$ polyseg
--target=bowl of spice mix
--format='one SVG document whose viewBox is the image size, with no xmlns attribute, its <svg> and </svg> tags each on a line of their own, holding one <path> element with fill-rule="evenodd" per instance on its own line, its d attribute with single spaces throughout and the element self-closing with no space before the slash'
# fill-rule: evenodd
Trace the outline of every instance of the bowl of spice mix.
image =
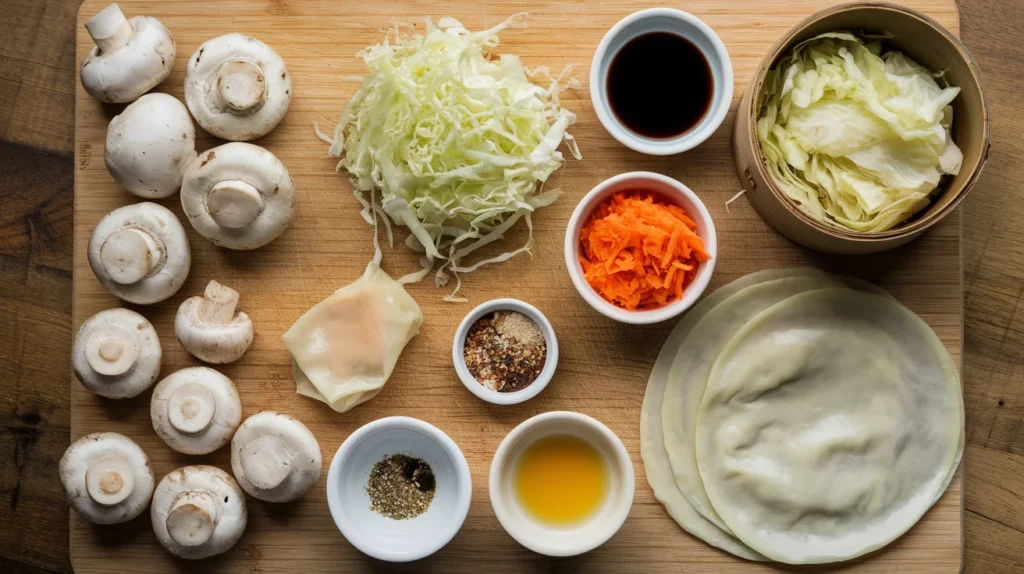
<svg viewBox="0 0 1024 574">
<path fill-rule="evenodd" d="M 537 308 L 516 299 L 504 298 L 486 302 L 472 310 L 459 325 L 453 341 L 453 363 L 460 379 L 470 392 L 488 402 L 507 405 L 521 403 L 539 394 L 550 381 L 556 368 L 558 359 L 558 342 L 550 322 Z"/>
<path fill-rule="evenodd" d="M 460 529 L 468 513 L 472 488 L 468 463 L 458 446 L 441 430 L 423 421 L 408 417 L 395 416 L 380 419 L 362 426 L 346 439 L 333 458 L 327 477 L 327 497 L 331 515 L 340 531 L 353 546 L 371 557 L 392 562 L 403 562 L 421 559 L 432 554 L 447 544 Z"/>
</svg>

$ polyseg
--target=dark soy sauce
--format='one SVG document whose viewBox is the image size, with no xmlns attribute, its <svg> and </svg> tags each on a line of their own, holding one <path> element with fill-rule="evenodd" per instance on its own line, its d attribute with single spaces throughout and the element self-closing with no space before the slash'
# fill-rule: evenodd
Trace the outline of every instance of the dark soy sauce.
<svg viewBox="0 0 1024 574">
<path fill-rule="evenodd" d="M 668 32 L 651 32 L 639 36 L 626 43 L 612 59 L 607 77 L 607 91 L 610 107 L 622 124 L 639 135 L 657 139 L 666 139 L 680 136 L 700 123 L 710 106 L 714 89 L 712 71 L 706 58 L 699 48 L 681 35 Z"/>
</svg>

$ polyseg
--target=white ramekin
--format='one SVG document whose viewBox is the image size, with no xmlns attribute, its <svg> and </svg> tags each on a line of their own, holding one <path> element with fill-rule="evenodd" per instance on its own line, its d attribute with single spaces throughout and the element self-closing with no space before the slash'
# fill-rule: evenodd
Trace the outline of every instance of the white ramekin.
<svg viewBox="0 0 1024 574">
<path fill-rule="evenodd" d="M 710 215 L 703 203 L 691 189 L 676 180 L 654 172 L 629 172 L 607 179 L 594 188 L 579 202 L 569 221 L 566 232 L 564 248 L 565 263 L 572 281 L 577 291 L 590 306 L 607 317 L 624 323 L 635 324 L 649 324 L 667 320 L 680 314 L 696 302 L 709 284 L 717 258 L 717 238 L 715 228 Z M 593 289 L 585 279 L 579 257 L 580 250 L 579 241 L 580 230 L 594 209 L 615 192 L 633 189 L 651 190 L 660 193 L 665 199 L 682 207 L 697 225 L 696 234 L 704 240 L 705 249 L 712 259 L 701 263 L 696 276 L 684 290 L 682 298 L 658 309 L 637 311 L 630 311 L 617 306 L 606 300 Z"/>
<path fill-rule="evenodd" d="M 639 152 L 652 155 L 672 155 L 692 149 L 709 138 L 723 122 L 731 105 L 733 93 L 733 71 L 730 56 L 719 36 L 702 20 L 684 11 L 666 8 L 653 8 L 636 12 L 622 19 L 607 32 L 593 55 L 590 76 L 590 91 L 593 106 L 602 125 L 620 143 Z M 708 62 L 712 72 L 714 91 L 708 111 L 698 125 L 677 137 L 661 139 L 642 136 L 624 126 L 611 109 L 608 100 L 606 80 L 612 59 L 625 44 L 638 36 L 652 32 L 669 32 L 683 36 L 701 50 Z M 673 69 L 671 62 L 666 62 L 664 73 L 682 73 Z"/>
<path fill-rule="evenodd" d="M 489 475 L 489 493 L 493 510 L 504 529 L 518 542 L 528 549 L 548 556 L 561 557 L 578 555 L 596 548 L 611 538 L 620 528 L 629 514 L 633 501 L 635 486 L 634 470 L 627 450 L 619 438 L 607 427 L 595 419 L 579 413 L 563 411 L 555 411 L 541 414 L 526 420 L 510 432 L 498 447 L 492 462 Z M 518 459 L 525 449 L 536 440 L 554 434 L 573 434 L 587 441 L 600 452 L 607 465 L 609 489 L 601 508 L 583 522 L 567 526 L 556 526 L 544 524 L 528 514 L 518 502 L 513 487 L 513 476 Z"/>
<path fill-rule="evenodd" d="M 503 298 L 486 302 L 473 309 L 462 321 L 456 331 L 452 346 L 452 360 L 459 378 L 468 390 L 481 399 L 496 404 L 507 405 L 521 403 L 534 397 L 542 391 L 550 382 L 556 369 L 559 355 L 557 338 L 553 328 L 546 316 L 533 306 L 517 299 Z M 494 311 L 516 311 L 522 313 L 534 321 L 544 334 L 546 345 L 546 363 L 536 380 L 521 390 L 509 392 L 498 392 L 490 389 L 476 380 L 469 371 L 465 363 L 464 349 L 466 337 L 471 327 L 483 316 Z"/>
<path fill-rule="evenodd" d="M 376 420 L 359 428 L 344 441 L 332 459 L 326 483 L 328 505 L 334 522 L 347 540 L 361 552 L 378 559 L 393 562 L 413 561 L 429 556 L 447 544 L 460 529 L 469 511 L 472 489 L 471 476 L 467 461 L 459 448 L 445 433 L 426 422 L 411 417 L 395 416 Z M 366 491 L 370 472 L 378 461 L 391 454 L 405 454 L 423 459 L 430 465 L 436 479 L 435 495 L 427 511 L 416 518 L 400 520 L 386 518 L 371 510 L 369 497 Z"/>
</svg>

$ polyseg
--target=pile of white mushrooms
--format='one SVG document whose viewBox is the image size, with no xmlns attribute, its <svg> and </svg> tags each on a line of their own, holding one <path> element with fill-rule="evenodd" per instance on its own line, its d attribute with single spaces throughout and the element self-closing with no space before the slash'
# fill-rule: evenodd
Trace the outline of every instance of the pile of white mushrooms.
<svg viewBox="0 0 1024 574">
<path fill-rule="evenodd" d="M 164 199 L 180 191 L 183 213 L 199 235 L 227 249 L 250 250 L 264 246 L 283 232 L 294 215 L 294 186 L 285 165 L 267 149 L 244 142 L 266 135 L 282 121 L 291 100 L 291 79 L 282 58 L 261 40 L 239 34 L 228 34 L 203 42 L 189 59 L 185 80 L 185 104 L 169 94 L 148 92 L 166 79 L 174 64 L 177 45 L 165 25 L 148 16 L 127 17 L 112 3 L 84 25 L 96 45 L 81 64 L 81 82 L 88 93 L 104 104 L 129 104 L 108 123 L 104 158 L 107 171 L 127 192 L 145 200 Z M 322 463 L 319 443 L 307 427 L 288 415 L 263 411 L 242 422 L 242 401 L 230 378 L 209 367 L 191 367 L 169 374 L 152 390 L 150 413 L 155 434 L 173 450 L 188 455 L 205 455 L 231 444 L 231 474 L 211 465 L 186 466 L 167 473 L 155 488 L 149 458 L 132 439 L 113 432 L 94 433 L 75 441 L 67 450 L 58 467 L 69 505 L 84 519 L 97 524 L 115 524 L 135 519 L 149 506 L 153 529 L 159 541 L 172 555 L 197 560 L 227 551 L 242 537 L 247 521 L 245 492 L 264 502 L 286 502 L 301 497 L 319 480 Z M 111 294 L 132 305 L 150 305 L 172 298 L 186 282 L 191 266 L 190 242 L 178 216 L 165 206 L 146 201 L 114 209 L 96 224 L 88 245 L 88 262 L 98 280 Z M 82 386 L 105 399 L 132 399 L 149 389 L 160 375 L 163 348 L 153 324 L 136 311 L 112 307 L 85 320 L 74 338 L 72 364 Z M 223 365 L 240 359 L 254 340 L 253 324 L 246 313 L 238 311 L 239 292 L 212 280 L 203 294 L 182 301 L 175 320 L 175 335 L 184 349 L 203 362 Z M 211 135 L 232 141 L 198 155 L 192 117 Z"/>
<path fill-rule="evenodd" d="M 291 79 L 284 61 L 276 51 L 256 38 L 235 33 L 216 37 L 201 44 L 188 60 L 184 85 L 186 105 L 168 93 L 146 93 L 168 77 L 176 57 L 176 43 L 162 22 L 147 16 L 125 17 L 117 4 L 110 5 L 84 24 L 96 45 L 82 62 L 81 81 L 87 92 L 103 103 L 129 103 L 108 125 L 104 156 L 107 171 L 127 192 L 144 199 L 168 198 L 181 190 L 182 209 L 200 235 L 228 249 L 248 250 L 264 246 L 281 234 L 294 215 L 294 188 L 286 167 L 269 151 L 253 144 L 227 144 L 197 155 L 193 117 L 210 135 L 237 143 L 252 140 L 270 133 L 284 118 L 291 100 Z M 156 302 L 127 299 L 105 279 L 115 273 L 94 265 L 97 275 L 114 294 L 129 301 L 144 304 Z M 178 272 L 177 285 L 183 284 L 188 268 L 168 270 Z M 122 227 L 120 217 L 111 212 L 109 226 Z M 141 253 L 143 237 L 128 247 Z M 122 280 L 140 281 L 136 273 Z M 153 210 L 145 203 L 142 213 Z"/>
</svg>

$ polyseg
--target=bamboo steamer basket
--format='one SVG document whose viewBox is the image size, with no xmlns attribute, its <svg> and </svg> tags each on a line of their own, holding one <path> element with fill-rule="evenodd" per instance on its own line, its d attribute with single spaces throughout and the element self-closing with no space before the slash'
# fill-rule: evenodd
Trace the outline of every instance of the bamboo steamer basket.
<svg viewBox="0 0 1024 574">
<path fill-rule="evenodd" d="M 764 57 L 740 102 L 733 134 L 734 161 L 748 199 L 764 220 L 777 231 L 794 242 L 819 251 L 840 254 L 865 254 L 891 249 L 913 240 L 954 210 L 974 185 L 987 158 L 990 145 L 989 109 L 977 63 L 958 39 L 934 20 L 918 12 L 895 4 L 869 2 L 836 6 L 814 14 L 788 32 Z M 840 30 L 889 34 L 886 47 L 898 49 L 928 69 L 945 71 L 948 84 L 962 88 L 953 103 L 952 137 L 963 152 L 963 162 L 959 175 L 946 177 L 932 197 L 930 205 L 906 222 L 886 232 L 865 233 L 848 230 L 817 220 L 806 214 L 775 185 L 765 166 L 755 132 L 758 113 L 763 101 L 762 87 L 767 73 L 781 56 L 798 42 L 822 33 Z"/>
</svg>

